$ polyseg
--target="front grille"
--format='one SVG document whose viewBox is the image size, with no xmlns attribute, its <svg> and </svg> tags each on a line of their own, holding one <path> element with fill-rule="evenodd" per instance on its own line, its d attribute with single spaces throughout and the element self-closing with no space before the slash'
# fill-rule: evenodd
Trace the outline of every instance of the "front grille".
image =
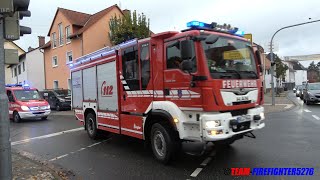
<svg viewBox="0 0 320 180">
<path fill-rule="evenodd" d="M 317 95 L 314 97 L 319 98 L 320 98 L 320 95 Z"/>
<path fill-rule="evenodd" d="M 238 124 L 231 127 L 233 132 L 238 132 L 246 130 L 250 128 L 250 123 L 252 122 L 248 121 L 247 122 L 243 122 Z"/>
<path fill-rule="evenodd" d="M 232 102 L 233 105 L 237 105 L 246 104 L 250 104 L 251 102 L 251 100 L 247 100 L 249 101 L 242 101 L 236 102 Z"/>
</svg>

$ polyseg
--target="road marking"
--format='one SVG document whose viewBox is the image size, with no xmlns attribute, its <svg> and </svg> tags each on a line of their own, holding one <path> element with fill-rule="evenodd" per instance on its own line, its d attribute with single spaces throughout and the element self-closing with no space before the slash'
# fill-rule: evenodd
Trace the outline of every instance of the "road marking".
<svg viewBox="0 0 320 180">
<path fill-rule="evenodd" d="M 292 107 L 292 104 L 275 104 L 277 107 L 277 105 L 280 106 L 290 106 L 291 105 Z M 273 104 L 262 104 L 264 105 L 271 106 Z"/>
<path fill-rule="evenodd" d="M 193 177 L 197 177 L 197 175 L 201 172 L 203 168 L 198 168 L 189 176 Z"/>
<path fill-rule="evenodd" d="M 17 145 L 24 144 L 34 140 L 44 139 L 52 137 L 62 135 L 64 134 L 80 131 L 85 129 L 82 127 L 80 128 L 79 128 L 63 131 L 59 132 L 46 135 L 30 138 L 18 141 L 12 142 L 11 144 L 12 146 Z"/>
<path fill-rule="evenodd" d="M 320 116 L 319 118 L 317 115 L 312 115 L 315 119 L 320 120 Z"/>
<path fill-rule="evenodd" d="M 84 150 L 95 146 L 107 141 L 108 140 L 111 138 L 104 140 L 100 142 L 99 142 L 89 145 L 85 148 L 81 148 L 75 151 L 73 151 L 69 153 L 59 156 L 49 160 L 50 162 L 55 161 L 62 158 L 66 157 L 72 154 L 75 154 L 76 153 Z"/>
<path fill-rule="evenodd" d="M 293 105 L 291 104 L 286 105 L 284 108 L 287 109 L 291 108 Z"/>
<path fill-rule="evenodd" d="M 304 109 L 305 112 L 313 112 L 307 109 Z"/>
<path fill-rule="evenodd" d="M 48 161 L 54 161 L 60 159 L 69 155 L 70 154 L 64 154 L 66 155 L 62 155 L 57 157 L 50 160 Z"/>
<path fill-rule="evenodd" d="M 212 159 L 213 158 L 209 157 L 205 159 L 205 160 L 199 165 L 203 167 L 207 165 Z"/>
</svg>

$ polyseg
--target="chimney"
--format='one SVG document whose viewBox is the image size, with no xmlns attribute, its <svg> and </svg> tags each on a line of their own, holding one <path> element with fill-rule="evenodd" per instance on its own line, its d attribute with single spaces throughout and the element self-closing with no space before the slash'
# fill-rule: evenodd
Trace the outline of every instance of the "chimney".
<svg viewBox="0 0 320 180">
<path fill-rule="evenodd" d="M 129 14 L 130 16 L 131 12 L 131 11 L 127 9 L 124 9 L 123 12 L 124 15 L 128 15 Z"/>
<path fill-rule="evenodd" d="M 39 42 L 39 47 L 43 47 L 41 46 L 45 45 L 45 37 L 43 36 L 38 36 Z"/>
<path fill-rule="evenodd" d="M 33 50 L 35 48 L 33 48 L 30 46 L 29 45 L 28 52 L 29 52 Z"/>
</svg>

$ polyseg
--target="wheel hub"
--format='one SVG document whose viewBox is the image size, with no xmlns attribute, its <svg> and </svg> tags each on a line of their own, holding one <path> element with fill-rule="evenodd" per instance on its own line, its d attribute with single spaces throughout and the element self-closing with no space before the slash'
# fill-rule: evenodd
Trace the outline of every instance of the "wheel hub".
<svg viewBox="0 0 320 180">
<path fill-rule="evenodd" d="M 166 149 L 166 144 L 165 139 L 163 135 L 160 131 L 156 131 L 155 133 L 154 140 L 154 146 L 156 151 L 158 155 L 163 156 L 165 155 Z"/>
</svg>

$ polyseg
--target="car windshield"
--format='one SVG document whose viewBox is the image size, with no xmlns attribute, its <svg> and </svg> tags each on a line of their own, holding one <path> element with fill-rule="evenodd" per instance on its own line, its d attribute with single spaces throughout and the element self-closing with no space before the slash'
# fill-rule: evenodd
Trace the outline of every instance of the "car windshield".
<svg viewBox="0 0 320 180">
<path fill-rule="evenodd" d="M 36 90 L 14 90 L 14 92 L 16 99 L 20 101 L 27 100 L 38 100 L 43 99 L 40 96 L 38 91 Z"/>
<path fill-rule="evenodd" d="M 54 91 L 57 95 L 58 96 L 62 97 L 69 96 L 70 95 L 69 91 L 70 92 L 69 90 L 54 90 Z"/>
<path fill-rule="evenodd" d="M 205 53 L 208 66 L 212 78 L 217 79 L 226 78 L 249 79 L 254 79 L 258 78 L 256 69 L 256 65 L 252 50 L 250 43 L 245 41 L 224 37 L 219 37 L 216 42 L 210 42 L 215 35 L 208 35 L 206 39 L 202 41 L 202 45 Z"/>
<path fill-rule="evenodd" d="M 307 85 L 309 86 L 309 90 L 320 90 L 320 83 L 318 84 L 311 84 Z"/>
</svg>

